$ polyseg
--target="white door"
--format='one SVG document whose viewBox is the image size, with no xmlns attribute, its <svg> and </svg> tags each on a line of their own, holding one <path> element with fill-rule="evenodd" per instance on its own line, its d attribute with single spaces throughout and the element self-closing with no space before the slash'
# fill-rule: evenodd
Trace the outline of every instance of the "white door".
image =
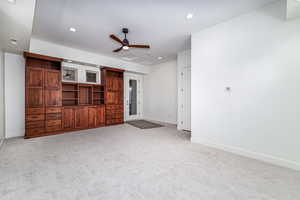
<svg viewBox="0 0 300 200">
<path fill-rule="evenodd" d="M 142 117 L 142 82 L 143 78 L 142 75 L 128 73 L 124 73 L 124 82 L 125 80 L 124 87 L 124 100 L 125 114 L 124 112 L 125 117 L 125 121 L 135 120 L 143 118 Z"/>
</svg>

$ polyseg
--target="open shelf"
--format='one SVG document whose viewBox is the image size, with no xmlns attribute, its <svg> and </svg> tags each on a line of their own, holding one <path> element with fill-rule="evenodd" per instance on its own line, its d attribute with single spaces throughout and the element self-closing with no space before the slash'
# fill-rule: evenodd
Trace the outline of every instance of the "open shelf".
<svg viewBox="0 0 300 200">
<path fill-rule="evenodd" d="M 100 85 L 94 85 L 93 90 L 93 104 L 96 105 L 104 104 L 104 86 Z"/>
<path fill-rule="evenodd" d="M 68 106 L 87 105 L 99 105 L 104 104 L 104 86 L 102 85 L 86 84 L 63 82 L 62 85 L 62 100 L 63 106 Z"/>
<path fill-rule="evenodd" d="M 92 99 L 92 92 L 93 86 L 83 85 L 79 85 L 79 105 L 91 105 L 93 104 Z"/>
<path fill-rule="evenodd" d="M 62 102 L 63 106 L 71 106 L 78 105 L 78 84 L 76 83 L 62 83 Z"/>
</svg>

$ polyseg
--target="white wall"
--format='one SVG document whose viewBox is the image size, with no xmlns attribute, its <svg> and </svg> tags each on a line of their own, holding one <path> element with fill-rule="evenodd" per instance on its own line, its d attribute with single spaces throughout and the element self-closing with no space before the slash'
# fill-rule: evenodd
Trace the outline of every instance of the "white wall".
<svg viewBox="0 0 300 200">
<path fill-rule="evenodd" d="M 4 107 L 4 52 L 3 52 L 0 47 L 0 146 L 1 144 L 1 139 L 5 138 L 4 137 L 5 129 L 5 124 Z"/>
<path fill-rule="evenodd" d="M 300 111 L 300 19 L 288 21 L 281 19 L 284 0 L 259 10 L 207 29 L 192 35 L 192 141 L 209 145 L 296 169 L 300 169 L 300 119 L 299 115 Z M 231 87 L 231 91 L 227 92 L 224 87 Z"/>
<path fill-rule="evenodd" d="M 25 132 L 25 59 L 20 55 L 5 53 L 5 120 L 6 138 L 8 138 L 20 136 L 24 136 Z"/>
<path fill-rule="evenodd" d="M 177 64 L 176 59 L 172 61 L 167 62 L 157 65 L 151 66 L 152 70 L 149 74 L 145 75 L 144 80 L 144 118 L 146 119 L 153 120 L 175 124 L 177 123 Z"/>
<path fill-rule="evenodd" d="M 50 42 L 32 38 L 30 44 L 30 52 L 46 55 L 50 56 L 59 57 L 63 58 L 96 65 L 115 67 L 124 69 L 128 71 L 142 73 L 148 73 L 150 69 L 149 66 L 140 65 L 140 64 L 133 63 L 110 57 L 99 54 L 89 52 L 57 44 L 52 43 Z"/>
</svg>

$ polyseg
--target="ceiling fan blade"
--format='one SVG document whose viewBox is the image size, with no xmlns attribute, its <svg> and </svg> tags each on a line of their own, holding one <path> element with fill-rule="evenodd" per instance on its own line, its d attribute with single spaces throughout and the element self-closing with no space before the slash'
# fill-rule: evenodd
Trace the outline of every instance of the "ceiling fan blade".
<svg viewBox="0 0 300 200">
<path fill-rule="evenodd" d="M 110 38 L 122 44 L 123 46 L 123 43 L 119 38 L 112 34 L 111 33 Z"/>
<path fill-rule="evenodd" d="M 120 52 L 118 51 L 122 50 L 123 46 L 119 48 L 114 50 L 113 52 Z"/>
<path fill-rule="evenodd" d="M 128 45 L 129 47 L 140 48 L 150 48 L 150 46 L 148 45 Z"/>
</svg>

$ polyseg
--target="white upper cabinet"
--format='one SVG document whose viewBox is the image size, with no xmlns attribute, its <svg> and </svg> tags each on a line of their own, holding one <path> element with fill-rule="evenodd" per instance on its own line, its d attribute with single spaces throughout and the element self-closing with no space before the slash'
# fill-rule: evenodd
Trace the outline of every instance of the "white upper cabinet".
<svg viewBox="0 0 300 200">
<path fill-rule="evenodd" d="M 63 82 L 76 82 L 80 83 L 97 84 L 101 84 L 100 68 L 96 67 L 89 66 L 76 64 L 64 62 L 62 64 L 62 78 Z"/>
</svg>

